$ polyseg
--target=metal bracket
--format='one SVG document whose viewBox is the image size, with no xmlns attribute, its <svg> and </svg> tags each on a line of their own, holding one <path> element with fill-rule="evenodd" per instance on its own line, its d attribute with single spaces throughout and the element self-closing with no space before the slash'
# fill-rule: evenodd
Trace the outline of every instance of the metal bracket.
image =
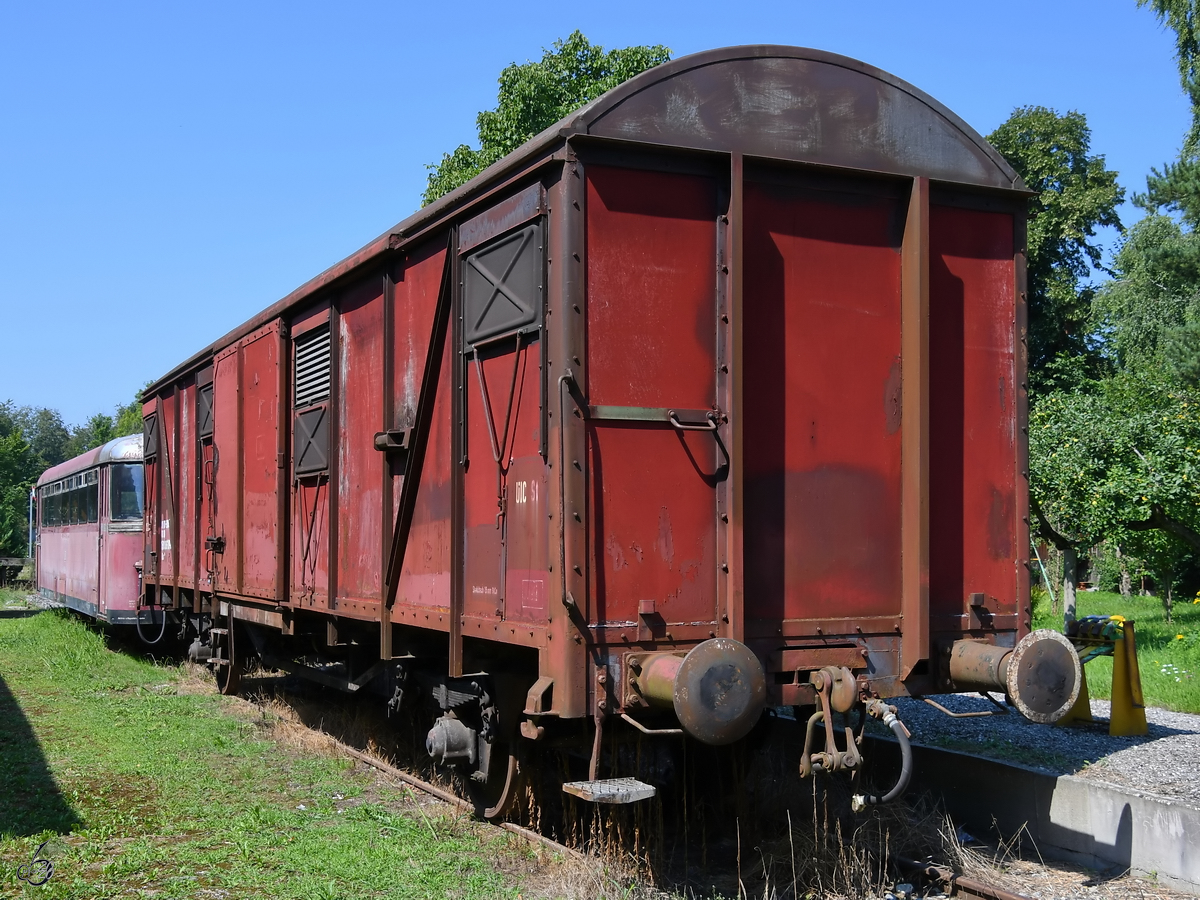
<svg viewBox="0 0 1200 900">
<path fill-rule="evenodd" d="M 863 762 L 851 727 L 845 725 L 846 751 L 838 752 L 831 712 L 836 708 L 844 713 L 857 704 L 857 683 L 849 670 L 827 667 L 812 674 L 809 679 L 818 692 L 818 710 L 808 719 L 804 748 L 801 756 L 800 769 L 801 777 L 808 777 L 815 771 L 835 772 L 844 769 L 856 770 Z M 823 724 L 825 732 L 825 750 L 821 752 L 812 752 L 815 728 L 819 723 Z"/>
<path fill-rule="evenodd" d="M 406 451 L 410 449 L 412 437 L 412 429 L 394 429 L 374 434 L 374 450 L 382 452 L 393 452 Z"/>
</svg>

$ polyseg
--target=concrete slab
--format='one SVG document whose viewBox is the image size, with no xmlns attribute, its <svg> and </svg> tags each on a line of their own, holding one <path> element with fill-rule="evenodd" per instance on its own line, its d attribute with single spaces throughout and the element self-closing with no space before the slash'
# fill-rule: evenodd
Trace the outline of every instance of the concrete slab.
<svg viewBox="0 0 1200 900">
<path fill-rule="evenodd" d="M 1043 857 L 1060 859 L 1101 870 L 1119 866 L 1142 875 L 1151 875 L 1172 888 L 1200 893 L 1200 809 L 1147 793 L 1072 775 L 1056 775 L 1034 769 L 934 748 L 914 747 L 914 790 L 927 791 L 941 798 L 950 816 L 972 833 L 1008 839 L 1024 829 Z"/>
</svg>

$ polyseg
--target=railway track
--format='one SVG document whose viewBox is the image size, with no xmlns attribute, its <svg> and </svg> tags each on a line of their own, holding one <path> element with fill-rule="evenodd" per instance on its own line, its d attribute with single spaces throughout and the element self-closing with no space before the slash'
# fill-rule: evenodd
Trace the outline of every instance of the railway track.
<svg viewBox="0 0 1200 900">
<path fill-rule="evenodd" d="M 956 874 L 952 869 L 929 862 L 924 862 L 900 856 L 893 856 L 892 860 L 896 867 L 910 876 L 917 875 L 928 885 L 935 886 L 948 896 L 973 900 L 1031 900 L 1027 897 L 986 883 L 973 878 Z"/>
<path fill-rule="evenodd" d="M 954 872 L 952 868 L 929 860 L 918 860 L 894 854 L 891 858 L 894 869 L 913 881 L 917 889 L 911 896 L 944 896 L 966 900 L 1032 900 L 1026 896 Z M 462 797 L 322 732 L 336 750 L 410 787 L 466 812 L 475 813 L 475 805 Z M 490 826 L 498 828 L 545 849 L 579 861 L 593 859 L 589 855 L 529 828 L 510 822 L 488 822 Z"/>
</svg>

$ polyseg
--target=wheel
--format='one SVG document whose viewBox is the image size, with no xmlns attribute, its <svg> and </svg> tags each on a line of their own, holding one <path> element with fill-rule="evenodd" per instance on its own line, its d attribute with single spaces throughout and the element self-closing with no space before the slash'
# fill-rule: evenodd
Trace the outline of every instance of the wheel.
<svg viewBox="0 0 1200 900">
<path fill-rule="evenodd" d="M 475 806 L 476 814 L 485 819 L 492 820 L 504 817 L 513 807 L 523 787 L 523 776 L 518 759 L 507 744 L 496 744 L 492 746 L 488 777 L 487 781 L 478 781 L 473 778 L 467 778 L 468 791 Z"/>
<path fill-rule="evenodd" d="M 209 663 L 213 668 L 219 692 L 224 695 L 236 695 L 239 691 L 244 668 L 244 655 L 239 651 L 236 637 L 237 629 L 231 616 L 215 620 L 218 624 L 210 629 L 210 637 L 213 653 Z"/>
</svg>

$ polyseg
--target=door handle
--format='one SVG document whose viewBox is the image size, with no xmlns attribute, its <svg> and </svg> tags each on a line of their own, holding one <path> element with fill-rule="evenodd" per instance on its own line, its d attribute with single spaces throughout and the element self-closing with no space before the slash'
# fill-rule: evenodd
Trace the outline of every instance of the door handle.
<svg viewBox="0 0 1200 900">
<path fill-rule="evenodd" d="M 731 462 L 729 453 L 718 431 L 718 413 L 711 410 L 707 411 L 702 422 L 683 422 L 676 410 L 668 410 L 668 421 L 677 431 L 706 431 L 711 432 L 724 458 L 723 468 L 728 469 Z"/>
</svg>

